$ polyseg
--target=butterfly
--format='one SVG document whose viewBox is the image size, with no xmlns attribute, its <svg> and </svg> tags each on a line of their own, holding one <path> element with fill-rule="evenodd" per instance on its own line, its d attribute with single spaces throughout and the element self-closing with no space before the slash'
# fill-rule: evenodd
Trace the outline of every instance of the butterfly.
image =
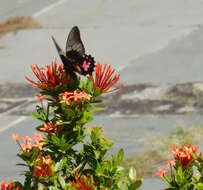
<svg viewBox="0 0 203 190">
<path fill-rule="evenodd" d="M 53 36 L 52 35 L 52 39 L 55 45 L 61 59 L 63 63 L 66 73 L 70 74 L 73 76 L 75 76 L 75 72 L 85 76 L 88 75 L 92 75 L 93 70 L 94 72 L 95 63 L 94 58 L 90 55 L 85 54 L 85 49 L 82 41 L 80 35 L 80 31 L 78 27 L 76 26 L 74 26 L 69 33 L 66 44 L 66 52 L 63 51 L 58 44 Z"/>
</svg>

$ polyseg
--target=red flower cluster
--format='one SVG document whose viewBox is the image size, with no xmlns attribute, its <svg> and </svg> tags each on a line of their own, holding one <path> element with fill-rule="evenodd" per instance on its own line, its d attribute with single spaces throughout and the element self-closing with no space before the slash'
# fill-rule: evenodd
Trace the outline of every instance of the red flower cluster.
<svg viewBox="0 0 203 190">
<path fill-rule="evenodd" d="M 62 86 L 66 84 L 70 79 L 66 73 L 63 68 L 63 65 L 57 65 L 55 60 L 49 65 L 45 66 L 45 68 L 44 69 L 40 69 L 36 64 L 31 66 L 32 71 L 35 75 L 37 77 L 38 81 L 36 82 L 30 79 L 29 77 L 25 76 L 26 79 L 34 85 L 34 87 L 42 89 L 53 89 L 57 86 L 59 85 Z"/>
<path fill-rule="evenodd" d="M 1 190 L 12 190 L 13 188 L 13 183 L 11 180 L 9 184 L 6 183 L 6 181 L 2 181 L 1 184 Z M 20 190 L 20 187 L 16 187 L 16 189 L 14 190 Z"/>
<path fill-rule="evenodd" d="M 172 166 L 174 166 L 178 163 L 180 163 L 181 164 L 183 168 L 187 168 L 192 160 L 193 160 L 193 156 L 197 150 L 198 148 L 198 146 L 196 145 L 192 147 L 190 143 L 188 146 L 185 146 L 184 144 L 184 140 L 181 145 L 181 147 L 172 145 L 172 147 L 171 151 L 175 159 L 171 160 L 168 161 L 167 164 L 170 168 L 171 178 L 173 175 Z M 169 171 L 161 169 L 159 171 L 154 174 L 157 175 L 163 178 L 165 173 Z"/>
<path fill-rule="evenodd" d="M 119 80 L 120 76 L 120 73 L 119 75 L 115 75 L 112 79 L 112 76 L 115 71 L 115 69 L 111 69 L 111 67 L 110 65 L 107 67 L 106 63 L 102 69 L 102 65 L 98 63 L 96 66 L 95 73 L 95 78 L 92 76 L 90 76 L 94 86 L 94 88 L 96 88 L 98 87 L 100 91 L 100 93 L 111 92 L 121 88 L 124 85 L 120 85 L 114 89 L 110 90 L 109 89 Z"/>
<path fill-rule="evenodd" d="M 93 177 L 91 176 L 85 175 L 87 176 L 83 175 L 79 177 L 81 178 L 78 177 L 78 173 L 76 170 L 75 179 L 77 183 L 77 184 L 73 181 L 70 182 L 70 184 L 78 190 L 96 190 L 96 187 L 93 180 Z"/>
<path fill-rule="evenodd" d="M 189 164 L 193 159 L 193 154 L 197 151 L 198 147 L 197 145 L 196 145 L 192 147 L 190 143 L 187 148 L 187 146 L 184 146 L 184 142 L 182 142 L 181 147 L 172 145 L 172 149 L 171 151 L 175 158 L 175 159 L 179 161 L 183 167 L 183 168 L 187 168 L 187 167 Z"/>
<path fill-rule="evenodd" d="M 31 150 L 35 147 L 40 148 L 38 149 L 42 150 L 42 148 L 45 143 L 43 138 L 41 134 L 35 133 L 33 138 L 32 138 L 28 136 L 27 136 L 23 138 L 20 137 L 19 134 L 13 134 L 12 136 L 13 140 L 15 140 L 23 151 L 26 151 Z M 19 142 L 20 138 L 22 141 L 22 143 Z"/>
<path fill-rule="evenodd" d="M 53 132 L 56 134 L 57 134 L 57 128 L 58 128 L 57 124 L 49 123 L 44 123 L 44 125 L 39 128 L 39 130 L 46 133 Z"/>
<path fill-rule="evenodd" d="M 50 156 L 46 156 L 48 157 L 43 157 L 38 160 L 36 166 L 35 166 L 33 174 L 35 178 L 36 176 L 37 178 L 41 177 L 46 178 L 52 176 L 53 172 L 53 168 L 52 170 L 51 165 L 53 165 L 53 161 L 52 161 Z"/>
<path fill-rule="evenodd" d="M 103 133 L 103 131 L 102 127 L 94 125 L 93 127 L 92 125 L 93 130 L 99 129 L 97 130 L 101 133 Z"/>
<path fill-rule="evenodd" d="M 176 164 L 175 160 L 171 160 L 167 161 L 167 164 L 169 167 Z"/>
<path fill-rule="evenodd" d="M 162 178 L 165 176 L 163 175 L 169 171 L 165 169 L 160 169 L 159 171 L 154 174 L 157 175 L 161 177 Z"/>
<path fill-rule="evenodd" d="M 76 90 L 73 92 L 64 92 L 59 94 L 59 98 L 63 99 L 59 102 L 62 103 L 66 103 L 69 107 L 70 103 L 70 100 L 74 101 L 76 103 L 80 101 L 82 99 L 90 100 L 91 97 L 93 97 L 89 94 L 88 94 L 84 91 L 77 92 Z"/>
</svg>

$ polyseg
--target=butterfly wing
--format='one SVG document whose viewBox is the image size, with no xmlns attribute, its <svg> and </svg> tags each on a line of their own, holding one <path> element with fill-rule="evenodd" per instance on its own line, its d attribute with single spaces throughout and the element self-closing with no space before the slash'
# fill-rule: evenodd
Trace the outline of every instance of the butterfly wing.
<svg viewBox="0 0 203 190">
<path fill-rule="evenodd" d="M 53 36 L 52 35 L 52 39 L 54 43 L 60 57 L 63 63 L 64 65 L 66 61 L 67 60 L 65 52 L 62 50 L 58 44 Z"/>
<path fill-rule="evenodd" d="M 71 30 L 68 36 L 67 42 L 66 45 L 66 54 L 67 56 L 69 52 L 73 51 L 77 52 L 80 56 L 83 56 L 85 53 L 85 49 L 80 36 L 80 32 L 78 27 L 76 26 L 74 26 Z"/>
<path fill-rule="evenodd" d="M 65 73 L 73 73 L 74 67 L 71 63 L 71 59 L 70 61 L 69 59 L 66 55 L 65 53 L 60 47 L 53 36 L 52 35 L 52 39 L 55 45 L 61 59 L 63 63 L 65 71 L 67 72 Z"/>
<path fill-rule="evenodd" d="M 66 52 L 63 51 L 57 43 L 53 36 L 52 38 L 54 43 L 61 59 L 64 65 L 64 68 L 66 71 L 68 73 L 75 76 L 74 72 L 78 72 L 80 74 L 85 75 L 89 74 L 90 76 L 94 70 L 95 64 L 94 58 L 90 55 L 86 55 L 84 46 L 81 40 L 80 33 L 80 32 L 77 26 L 74 26 L 69 33 L 66 45 Z"/>
</svg>

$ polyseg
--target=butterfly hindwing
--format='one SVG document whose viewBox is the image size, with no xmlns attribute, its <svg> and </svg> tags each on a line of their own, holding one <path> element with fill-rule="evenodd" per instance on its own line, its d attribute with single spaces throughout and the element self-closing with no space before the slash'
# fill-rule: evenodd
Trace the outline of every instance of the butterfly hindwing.
<svg viewBox="0 0 203 190">
<path fill-rule="evenodd" d="M 74 26 L 71 30 L 68 36 L 67 42 L 66 45 L 66 54 L 67 56 L 69 52 L 73 51 L 77 52 L 80 56 L 83 56 L 85 53 L 85 49 L 80 36 L 80 32 L 77 26 Z"/>
</svg>

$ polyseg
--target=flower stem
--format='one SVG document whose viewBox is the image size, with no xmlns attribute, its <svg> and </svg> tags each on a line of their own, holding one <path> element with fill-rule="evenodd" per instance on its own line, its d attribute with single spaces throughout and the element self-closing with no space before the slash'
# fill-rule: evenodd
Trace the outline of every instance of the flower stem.
<svg viewBox="0 0 203 190">
<path fill-rule="evenodd" d="M 34 187 L 34 190 L 38 190 L 38 179 L 36 178 L 35 177 L 33 181 L 34 185 L 33 183 Z"/>
</svg>

